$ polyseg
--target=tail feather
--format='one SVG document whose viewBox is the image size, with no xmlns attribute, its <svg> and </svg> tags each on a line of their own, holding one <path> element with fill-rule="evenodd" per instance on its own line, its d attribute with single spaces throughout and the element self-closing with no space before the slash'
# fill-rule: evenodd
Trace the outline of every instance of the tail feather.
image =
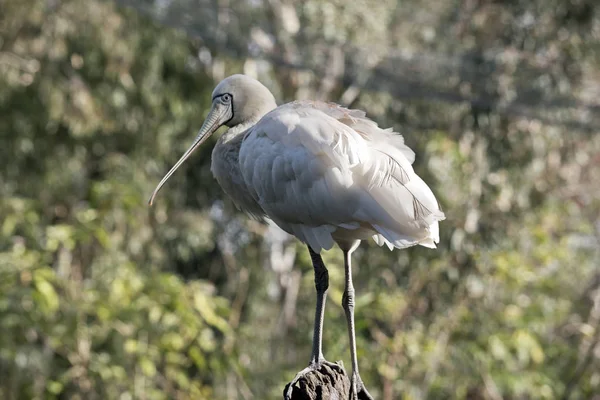
<svg viewBox="0 0 600 400">
<path fill-rule="evenodd" d="M 378 245 L 387 244 L 390 250 L 394 247 L 400 249 L 418 245 L 430 248 L 436 248 L 436 245 L 439 241 L 439 227 L 437 221 L 431 225 L 429 229 L 424 230 L 422 238 L 416 238 L 413 236 L 404 235 L 376 224 L 372 226 L 379 234 L 372 237 Z"/>
</svg>

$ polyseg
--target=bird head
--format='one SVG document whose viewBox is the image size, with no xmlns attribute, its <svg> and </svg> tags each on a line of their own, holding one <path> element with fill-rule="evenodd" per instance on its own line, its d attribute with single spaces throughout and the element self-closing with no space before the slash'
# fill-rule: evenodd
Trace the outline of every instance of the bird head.
<svg viewBox="0 0 600 400">
<path fill-rule="evenodd" d="M 201 128 L 192 144 L 156 187 L 148 203 L 153 204 L 154 199 L 158 192 L 170 177 L 202 143 L 206 141 L 218 128 L 224 125 L 230 128 L 241 124 L 254 123 L 267 113 L 276 107 L 275 99 L 269 90 L 258 81 L 246 75 L 236 74 L 226 78 L 217 85 L 212 94 L 212 106 Z"/>
</svg>

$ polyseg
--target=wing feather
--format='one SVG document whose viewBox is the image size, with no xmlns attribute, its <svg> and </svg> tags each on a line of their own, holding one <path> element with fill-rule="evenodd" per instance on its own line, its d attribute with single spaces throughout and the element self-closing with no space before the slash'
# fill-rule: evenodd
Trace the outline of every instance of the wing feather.
<svg viewBox="0 0 600 400">
<path fill-rule="evenodd" d="M 241 146 L 239 158 L 244 181 L 254 197 L 266 213 L 282 228 L 307 243 L 316 251 L 332 248 L 338 230 L 352 231 L 367 228 L 378 244 L 402 248 L 418 244 L 431 247 L 439 240 L 437 221 L 445 218 L 431 190 L 415 173 L 411 165 L 415 154 L 407 147 L 400 135 L 378 128 L 376 123 L 366 118 L 364 113 L 327 103 L 311 102 L 295 102 L 280 107 L 263 117 L 247 134 Z"/>
</svg>

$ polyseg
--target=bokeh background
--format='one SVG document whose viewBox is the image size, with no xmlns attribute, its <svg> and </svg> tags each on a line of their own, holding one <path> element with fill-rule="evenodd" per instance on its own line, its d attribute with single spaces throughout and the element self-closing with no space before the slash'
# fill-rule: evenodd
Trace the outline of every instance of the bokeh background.
<svg viewBox="0 0 600 400">
<path fill-rule="evenodd" d="M 274 227 L 253 222 L 232 207 L 209 172 L 211 145 L 207 144 L 170 181 L 152 209 L 145 202 L 158 181 L 190 143 L 205 117 L 214 85 L 228 74 L 243 72 L 262 80 L 282 103 L 297 98 L 326 99 L 367 111 L 382 127 L 394 126 L 417 153 L 415 169 L 432 186 L 446 213 L 438 251 L 416 248 L 392 252 L 365 242 L 356 253 L 357 326 L 359 361 L 368 389 L 379 399 L 600 399 L 600 4 L 595 0 L 379 0 L 375 1 L 273 0 L 0 0 L 0 399 L 277 399 L 288 381 L 309 361 L 315 300 L 312 270 L 306 248 Z M 332 279 L 323 340 L 326 357 L 350 365 L 344 313 L 340 305 L 343 282 L 340 251 L 325 254 Z"/>
</svg>

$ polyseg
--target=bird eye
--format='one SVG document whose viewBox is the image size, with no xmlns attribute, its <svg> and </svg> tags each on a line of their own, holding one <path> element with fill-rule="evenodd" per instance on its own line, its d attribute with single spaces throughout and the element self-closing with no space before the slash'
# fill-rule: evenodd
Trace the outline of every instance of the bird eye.
<svg viewBox="0 0 600 400">
<path fill-rule="evenodd" d="M 222 99 L 225 103 L 229 103 L 231 100 L 231 95 L 229 94 L 224 94 L 222 97 Z"/>
</svg>

